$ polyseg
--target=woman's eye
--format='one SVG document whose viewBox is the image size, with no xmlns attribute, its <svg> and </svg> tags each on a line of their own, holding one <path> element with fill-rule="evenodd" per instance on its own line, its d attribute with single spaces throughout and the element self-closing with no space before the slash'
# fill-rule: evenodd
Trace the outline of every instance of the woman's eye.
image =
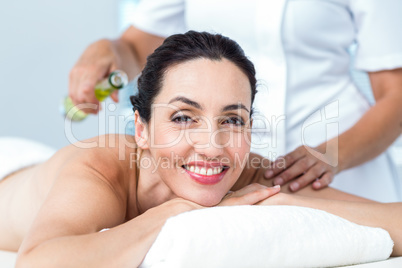
<svg viewBox="0 0 402 268">
<path fill-rule="evenodd" d="M 240 118 L 235 117 L 231 117 L 226 119 L 223 121 L 223 124 L 229 124 L 237 126 L 243 126 L 245 125 L 244 121 Z"/>
<path fill-rule="evenodd" d="M 184 115 L 179 115 L 181 116 L 177 116 L 172 119 L 173 122 L 180 123 L 188 123 L 192 122 L 192 121 L 191 117 Z"/>
</svg>

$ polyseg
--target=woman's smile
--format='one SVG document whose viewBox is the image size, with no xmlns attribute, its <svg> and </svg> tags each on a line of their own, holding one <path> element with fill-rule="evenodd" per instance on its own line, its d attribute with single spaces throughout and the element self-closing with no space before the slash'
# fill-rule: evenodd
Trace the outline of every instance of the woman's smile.
<svg viewBox="0 0 402 268">
<path fill-rule="evenodd" d="M 229 168 L 229 167 L 218 162 L 206 162 L 198 161 L 196 162 L 192 162 L 182 166 L 182 167 L 189 176 L 192 179 L 196 182 L 202 184 L 210 185 L 219 183 L 222 180 Z"/>
</svg>

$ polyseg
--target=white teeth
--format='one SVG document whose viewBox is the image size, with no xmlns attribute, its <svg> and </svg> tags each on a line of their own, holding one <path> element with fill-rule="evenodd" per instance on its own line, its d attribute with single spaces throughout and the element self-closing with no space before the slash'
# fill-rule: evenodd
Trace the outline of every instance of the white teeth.
<svg viewBox="0 0 402 268">
<path fill-rule="evenodd" d="M 203 175 L 207 175 L 206 170 L 203 166 L 200 171 L 200 174 Z"/>
<path fill-rule="evenodd" d="M 207 173 L 206 175 L 209 176 L 213 174 L 213 170 L 210 168 L 208 168 Z"/>
<path fill-rule="evenodd" d="M 222 172 L 223 170 L 223 168 L 222 167 L 208 168 L 208 169 L 204 167 L 193 166 L 189 166 L 185 165 L 185 169 L 189 170 L 190 172 L 199 174 L 209 176 L 218 174 Z"/>
</svg>

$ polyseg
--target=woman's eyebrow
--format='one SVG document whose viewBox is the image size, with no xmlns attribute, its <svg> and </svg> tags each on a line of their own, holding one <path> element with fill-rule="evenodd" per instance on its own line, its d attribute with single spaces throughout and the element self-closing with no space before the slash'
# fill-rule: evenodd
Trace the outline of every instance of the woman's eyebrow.
<svg viewBox="0 0 402 268">
<path fill-rule="evenodd" d="M 203 110 L 202 106 L 198 103 L 187 98 L 182 96 L 177 96 L 179 97 L 176 97 L 170 100 L 169 103 L 170 104 L 177 101 L 180 101 L 192 106 L 200 110 Z"/>
<path fill-rule="evenodd" d="M 195 101 L 193 101 L 183 96 L 177 96 L 169 101 L 169 104 L 178 101 L 185 103 L 196 108 L 200 110 L 203 110 L 202 106 L 198 103 Z M 249 112 L 249 111 L 243 104 L 239 103 L 237 104 L 233 104 L 225 106 L 222 110 L 222 112 L 224 112 L 232 110 L 243 109 Z"/>
<path fill-rule="evenodd" d="M 249 111 L 243 104 L 239 103 L 238 104 L 234 104 L 225 106 L 222 110 L 222 112 L 228 111 L 231 110 L 243 109 L 247 111 L 248 113 Z"/>
</svg>

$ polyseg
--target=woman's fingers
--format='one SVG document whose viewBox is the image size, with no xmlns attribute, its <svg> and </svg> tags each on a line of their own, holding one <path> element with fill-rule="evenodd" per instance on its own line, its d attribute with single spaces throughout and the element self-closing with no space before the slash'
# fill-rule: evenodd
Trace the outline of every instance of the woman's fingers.
<svg viewBox="0 0 402 268">
<path fill-rule="evenodd" d="M 257 183 L 253 183 L 251 184 L 246 186 L 236 191 L 232 192 L 231 192 L 226 196 L 237 197 L 242 196 L 249 193 L 254 192 L 261 189 L 265 189 L 269 187 Z"/>
<path fill-rule="evenodd" d="M 270 187 L 266 187 L 266 186 L 254 183 L 243 188 L 235 192 L 232 192 L 226 195 L 220 203 L 219 206 L 242 205 L 253 205 L 273 195 L 274 195 L 280 191 L 280 186 Z"/>
</svg>

